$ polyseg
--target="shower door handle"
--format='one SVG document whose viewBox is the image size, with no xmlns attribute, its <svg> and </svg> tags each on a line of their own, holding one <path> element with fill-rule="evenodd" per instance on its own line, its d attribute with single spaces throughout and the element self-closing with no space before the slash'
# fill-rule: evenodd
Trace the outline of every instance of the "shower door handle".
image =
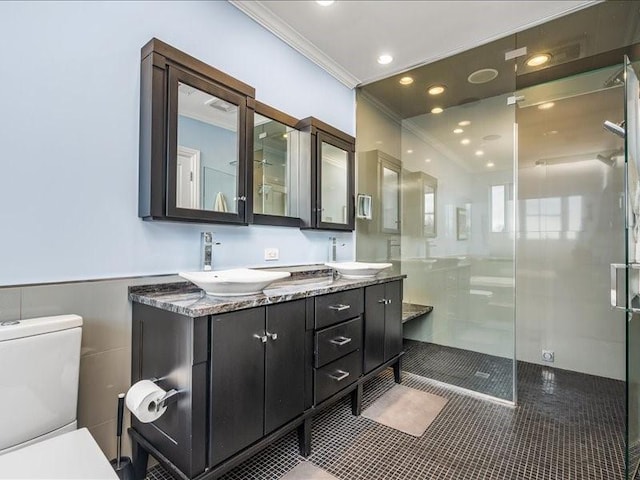
<svg viewBox="0 0 640 480">
<path fill-rule="evenodd" d="M 614 308 L 625 310 L 627 309 L 626 298 L 630 298 L 628 310 L 633 313 L 640 313 L 640 297 L 639 293 L 640 285 L 640 280 L 639 276 L 640 270 L 640 264 L 635 263 L 628 264 L 611 264 L 610 270 L 611 276 L 610 305 Z M 627 273 L 627 267 L 629 278 L 628 292 L 626 291 L 627 284 L 625 276 Z"/>
<path fill-rule="evenodd" d="M 620 290 L 619 285 L 623 284 L 625 283 L 624 276 L 626 272 L 627 265 L 615 263 L 610 265 L 611 288 L 610 289 L 610 303 L 611 307 L 626 310 L 625 302 L 626 292 Z"/>
</svg>

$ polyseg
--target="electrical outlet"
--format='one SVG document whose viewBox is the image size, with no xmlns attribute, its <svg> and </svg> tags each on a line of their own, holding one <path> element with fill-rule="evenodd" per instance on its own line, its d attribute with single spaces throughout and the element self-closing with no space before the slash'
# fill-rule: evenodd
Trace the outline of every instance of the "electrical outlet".
<svg viewBox="0 0 640 480">
<path fill-rule="evenodd" d="M 279 249 L 277 248 L 265 248 L 264 251 L 264 260 L 269 261 L 278 260 L 279 258 Z"/>
<path fill-rule="evenodd" d="M 548 362 L 553 363 L 554 361 L 555 356 L 554 351 L 548 350 L 542 350 L 542 360 Z"/>
</svg>

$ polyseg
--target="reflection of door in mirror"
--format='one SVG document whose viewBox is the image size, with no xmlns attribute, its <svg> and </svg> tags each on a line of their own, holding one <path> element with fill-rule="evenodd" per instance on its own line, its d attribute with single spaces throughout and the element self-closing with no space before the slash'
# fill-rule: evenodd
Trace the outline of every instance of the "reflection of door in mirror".
<svg viewBox="0 0 640 480">
<path fill-rule="evenodd" d="M 421 171 L 414 172 L 406 171 L 403 175 L 403 186 L 402 190 L 403 200 L 403 234 L 417 237 L 434 238 L 437 234 L 437 210 L 438 206 L 437 191 L 437 187 L 438 179 Z"/>
<path fill-rule="evenodd" d="M 253 143 L 254 147 L 253 158 L 253 214 L 259 214 L 294 217 L 298 217 L 297 198 L 297 167 L 299 142 L 298 131 L 289 126 L 255 112 L 254 123 Z"/>
<path fill-rule="evenodd" d="M 200 209 L 200 151 L 182 146 L 178 146 L 177 152 L 176 205 L 179 208 Z"/>
<path fill-rule="evenodd" d="M 178 151 L 178 184 L 177 207 L 224 212 L 237 212 L 238 162 L 238 131 L 239 121 L 238 106 L 184 83 L 180 82 L 178 88 L 178 143 L 184 151 L 198 151 L 200 167 L 194 178 L 199 178 L 197 187 L 198 195 L 196 202 L 184 191 L 186 170 L 184 157 Z M 205 176 L 199 173 L 205 171 Z"/>
<path fill-rule="evenodd" d="M 330 223 L 344 224 L 348 223 L 348 152 L 326 142 L 322 142 L 321 147 L 321 153 L 322 157 L 321 166 L 321 222 Z"/>
</svg>

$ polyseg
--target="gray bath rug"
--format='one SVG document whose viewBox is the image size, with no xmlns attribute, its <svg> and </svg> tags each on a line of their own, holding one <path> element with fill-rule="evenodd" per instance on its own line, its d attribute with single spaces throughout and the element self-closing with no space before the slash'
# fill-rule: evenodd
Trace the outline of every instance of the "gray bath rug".
<svg viewBox="0 0 640 480">
<path fill-rule="evenodd" d="M 310 462 L 304 461 L 299 464 L 279 480 L 338 480 L 338 479 L 324 470 L 321 469 Z"/>
<path fill-rule="evenodd" d="M 442 397 L 400 385 L 396 385 L 362 412 L 362 416 L 387 426 L 419 438 L 444 407 L 448 400 Z"/>
</svg>

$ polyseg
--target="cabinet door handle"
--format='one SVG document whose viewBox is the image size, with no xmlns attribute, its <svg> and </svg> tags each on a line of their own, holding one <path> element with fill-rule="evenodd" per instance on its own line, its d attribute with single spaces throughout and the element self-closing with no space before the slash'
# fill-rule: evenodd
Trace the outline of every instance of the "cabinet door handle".
<svg viewBox="0 0 640 480">
<path fill-rule="evenodd" d="M 329 342 L 338 346 L 342 346 L 347 344 L 351 342 L 353 340 L 350 338 L 342 336 L 339 336 L 335 338 L 330 340 Z"/>
<path fill-rule="evenodd" d="M 272 333 L 266 332 L 266 336 L 270 338 L 274 341 L 277 340 L 278 336 L 277 333 Z"/>
<path fill-rule="evenodd" d="M 338 382 L 343 380 L 349 376 L 350 374 L 349 372 L 341 370 L 336 370 L 337 375 L 329 374 L 329 377 Z"/>
<path fill-rule="evenodd" d="M 338 305 L 332 305 L 328 307 L 328 308 L 332 310 L 341 311 L 346 310 L 350 308 L 350 305 L 340 304 L 336 304 Z"/>
<path fill-rule="evenodd" d="M 388 305 L 392 303 L 392 300 L 391 299 L 387 299 L 385 302 L 385 305 Z"/>
<path fill-rule="evenodd" d="M 254 334 L 253 337 L 259 339 L 262 343 L 266 343 L 268 338 L 266 335 L 262 335 Z"/>
<path fill-rule="evenodd" d="M 387 299 L 383 299 L 385 298 L 378 300 L 378 303 L 385 304 L 386 306 L 387 302 Z"/>
<path fill-rule="evenodd" d="M 245 202 L 246 200 L 246 196 L 242 195 L 244 196 L 234 197 L 234 200 L 238 201 L 242 201 Z"/>
</svg>

